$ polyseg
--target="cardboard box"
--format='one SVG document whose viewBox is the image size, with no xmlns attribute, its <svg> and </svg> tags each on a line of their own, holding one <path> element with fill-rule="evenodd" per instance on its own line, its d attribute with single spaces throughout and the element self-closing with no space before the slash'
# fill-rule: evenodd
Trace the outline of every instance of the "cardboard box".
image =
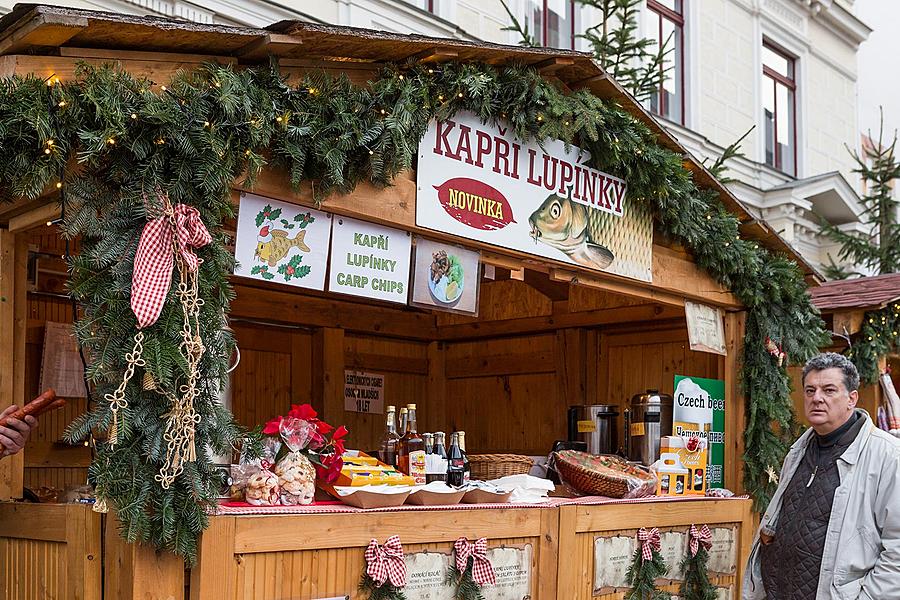
<svg viewBox="0 0 900 600">
<path fill-rule="evenodd" d="M 679 494 L 673 485 L 667 490 L 662 489 L 662 484 L 658 492 L 669 495 L 705 495 L 707 484 L 708 449 L 706 440 L 700 437 L 665 436 L 661 438 L 660 454 L 670 453 L 676 455 L 682 464 L 688 471 L 686 480 L 687 485 L 683 486 L 683 491 Z"/>
</svg>

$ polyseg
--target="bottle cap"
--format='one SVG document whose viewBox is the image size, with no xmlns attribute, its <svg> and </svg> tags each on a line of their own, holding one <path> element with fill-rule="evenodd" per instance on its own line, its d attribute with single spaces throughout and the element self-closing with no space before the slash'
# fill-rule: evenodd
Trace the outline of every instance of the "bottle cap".
<svg viewBox="0 0 900 600">
<path fill-rule="evenodd" d="M 407 407 L 411 410 L 415 410 L 416 408 L 416 404 L 408 404 Z"/>
<path fill-rule="evenodd" d="M 396 407 L 393 405 L 388 405 L 387 407 L 387 411 L 390 412 L 394 412 L 396 411 Z"/>
</svg>

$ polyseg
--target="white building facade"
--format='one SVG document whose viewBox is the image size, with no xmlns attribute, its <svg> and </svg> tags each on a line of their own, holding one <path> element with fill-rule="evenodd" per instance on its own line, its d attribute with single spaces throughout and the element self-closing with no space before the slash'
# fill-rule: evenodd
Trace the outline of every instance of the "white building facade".
<svg viewBox="0 0 900 600">
<path fill-rule="evenodd" d="M 740 146 L 745 156 L 729 162 L 729 175 L 737 180 L 730 188 L 751 210 L 766 220 L 813 265 L 824 266 L 838 249 L 819 234 L 819 215 L 847 230 L 861 230 L 858 179 L 852 172 L 854 163 L 847 149 L 860 148 L 857 90 L 857 51 L 871 30 L 853 14 L 853 0 L 643 0 L 638 30 L 644 37 L 669 40 L 673 67 L 659 93 L 645 104 L 696 157 L 716 159 L 727 146 L 752 129 Z M 67 0 L 56 4 L 134 14 L 167 16 L 202 22 L 263 27 L 280 20 L 296 19 L 391 31 L 516 44 L 520 34 L 504 30 L 512 21 L 501 0 L 200 0 Z M 598 22 L 597 15 L 574 0 L 506 0 L 510 12 L 541 45 L 587 50 L 586 42 L 577 36 Z"/>
</svg>

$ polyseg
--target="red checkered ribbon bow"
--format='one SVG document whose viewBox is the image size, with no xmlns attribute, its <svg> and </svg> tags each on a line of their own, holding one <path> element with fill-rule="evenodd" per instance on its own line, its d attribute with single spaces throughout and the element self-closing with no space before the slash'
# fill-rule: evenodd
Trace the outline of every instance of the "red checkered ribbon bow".
<svg viewBox="0 0 900 600">
<path fill-rule="evenodd" d="M 661 545 L 659 530 L 655 527 L 650 529 L 641 528 L 636 536 L 641 544 L 641 552 L 643 561 L 647 561 L 652 560 L 652 554 L 653 550 L 660 551 Z"/>
<path fill-rule="evenodd" d="M 698 528 L 693 524 L 692 524 L 689 531 L 691 556 L 696 556 L 697 553 L 701 544 L 708 551 L 712 545 L 712 540 L 710 528 L 705 524 Z"/>
<path fill-rule="evenodd" d="M 472 578 L 478 585 L 495 584 L 496 580 L 493 568 L 486 554 L 487 549 L 486 538 L 481 538 L 474 542 L 469 542 L 467 538 L 461 537 L 455 542 L 454 547 L 456 555 L 456 566 L 460 573 L 464 573 L 467 566 L 468 559 L 471 555 L 473 561 Z"/>
<path fill-rule="evenodd" d="M 176 250 L 185 267 L 192 272 L 197 272 L 199 261 L 193 250 L 209 244 L 212 238 L 204 225 L 196 208 L 183 204 L 169 205 L 168 199 L 164 198 L 166 213 L 148 222 L 143 229 L 135 259 L 131 297 L 131 307 L 137 319 L 139 328 L 150 326 L 158 319 L 170 287 Z M 173 250 L 173 228 L 175 237 Z"/>
<path fill-rule="evenodd" d="M 367 563 L 366 573 L 379 587 L 389 580 L 394 587 L 404 587 L 407 582 L 407 571 L 404 559 L 404 555 L 399 536 L 395 535 L 389 537 L 383 545 L 379 545 L 376 539 L 372 539 L 365 552 L 365 559 Z"/>
</svg>

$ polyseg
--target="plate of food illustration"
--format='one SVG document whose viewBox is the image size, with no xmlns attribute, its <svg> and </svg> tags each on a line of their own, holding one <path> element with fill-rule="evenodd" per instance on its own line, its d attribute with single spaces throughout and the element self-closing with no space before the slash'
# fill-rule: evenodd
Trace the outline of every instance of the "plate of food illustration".
<svg viewBox="0 0 900 600">
<path fill-rule="evenodd" d="M 428 284 L 431 295 L 438 302 L 444 304 L 451 304 L 457 301 L 463 293 L 464 281 L 464 272 L 462 264 L 458 257 L 443 250 L 438 250 L 432 254 L 433 260 L 431 264 Z"/>
</svg>

